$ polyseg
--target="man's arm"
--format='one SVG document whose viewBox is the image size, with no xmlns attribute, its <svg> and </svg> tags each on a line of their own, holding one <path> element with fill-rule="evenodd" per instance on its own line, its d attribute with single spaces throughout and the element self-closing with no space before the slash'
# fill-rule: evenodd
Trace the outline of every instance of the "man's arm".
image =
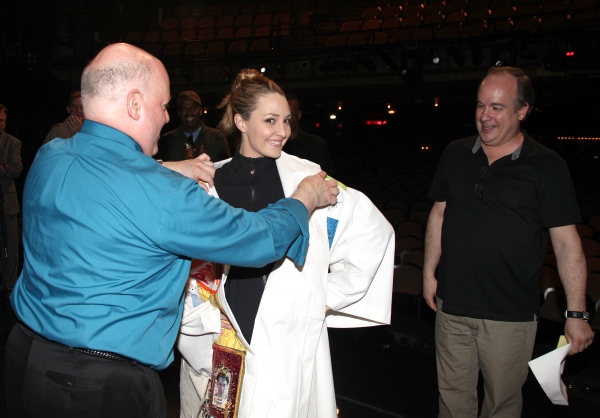
<svg viewBox="0 0 600 418">
<path fill-rule="evenodd" d="M 446 202 L 435 202 L 431 210 L 428 221 L 425 239 L 424 265 L 423 268 L 423 295 L 429 307 L 437 312 L 437 306 L 435 300 L 438 282 L 435 276 L 435 272 L 440 260 L 441 252 L 441 234 Z"/>
<path fill-rule="evenodd" d="M 339 191 L 336 180 L 325 180 L 327 174 L 323 171 L 314 175 L 306 177 L 299 185 L 296 192 L 291 197 L 299 201 L 305 206 L 308 211 L 309 215 L 317 208 L 336 204 Z M 214 165 L 207 154 L 203 154 L 193 159 L 178 161 L 166 161 L 161 163 L 166 167 L 194 180 L 209 184 L 212 188 L 215 170 Z"/>
<path fill-rule="evenodd" d="M 215 172 L 214 163 L 210 161 L 210 157 L 206 154 L 203 154 L 193 159 L 177 161 L 164 161 L 162 164 L 166 167 L 194 180 L 203 182 L 208 184 L 212 187 L 214 183 L 213 182 Z"/>
<path fill-rule="evenodd" d="M 574 311 L 586 311 L 586 282 L 587 276 L 586 261 L 575 225 L 568 225 L 560 227 L 550 228 L 549 231 L 557 261 L 559 274 L 567 297 L 567 309 Z M 565 325 L 565 336 L 568 342 L 572 344 L 570 355 L 581 352 L 591 345 L 595 334 L 587 322 L 577 318 L 567 318 Z"/>
</svg>

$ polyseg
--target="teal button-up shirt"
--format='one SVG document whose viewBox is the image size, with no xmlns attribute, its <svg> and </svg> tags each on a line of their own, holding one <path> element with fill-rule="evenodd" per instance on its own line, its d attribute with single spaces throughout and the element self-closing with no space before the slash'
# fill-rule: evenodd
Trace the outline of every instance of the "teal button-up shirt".
<svg viewBox="0 0 600 418">
<path fill-rule="evenodd" d="M 308 242 L 308 216 L 306 208 L 296 199 L 283 199 L 256 214 L 236 209 L 208 195 L 196 182 L 168 169 L 142 153 L 141 147 L 129 136 L 108 126 L 87 120 L 79 133 L 69 140 L 57 139 L 40 148 L 26 181 L 23 199 L 23 240 L 25 255 L 23 271 L 11 296 L 11 301 L 18 318 L 31 329 L 45 338 L 70 346 L 112 352 L 131 358 L 156 369 L 166 368 L 173 359 L 173 348 L 181 319 L 184 290 L 192 258 L 252 267 L 259 267 L 287 255 L 299 264 L 303 264 Z"/>
</svg>

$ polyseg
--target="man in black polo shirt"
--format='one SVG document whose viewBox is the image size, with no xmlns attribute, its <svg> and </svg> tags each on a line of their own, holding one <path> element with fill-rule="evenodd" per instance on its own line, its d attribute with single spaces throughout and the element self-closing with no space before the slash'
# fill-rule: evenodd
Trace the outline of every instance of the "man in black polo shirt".
<svg viewBox="0 0 600 418">
<path fill-rule="evenodd" d="M 552 241 L 567 299 L 569 314 L 565 327 L 565 336 L 572 345 L 571 354 L 581 352 L 592 343 L 593 333 L 588 323 L 579 317 L 585 317 L 586 262 L 574 223 L 581 221 L 573 186 L 565 162 L 554 152 L 541 145 L 519 128 L 531 109 L 534 95 L 529 79 L 519 68 L 493 67 L 481 82 L 477 98 L 476 121 L 479 135 L 452 142 L 443 153 L 429 194 L 435 201 L 428 223 L 425 246 L 424 295 L 428 305 L 436 312 L 436 341 L 440 417 L 476 417 L 478 410 L 476 391 L 479 369 L 484 377 L 484 398 L 481 417 L 520 417 L 522 404 L 521 388 L 525 381 L 533 348 L 539 313 L 538 281 L 549 234 Z"/>
</svg>

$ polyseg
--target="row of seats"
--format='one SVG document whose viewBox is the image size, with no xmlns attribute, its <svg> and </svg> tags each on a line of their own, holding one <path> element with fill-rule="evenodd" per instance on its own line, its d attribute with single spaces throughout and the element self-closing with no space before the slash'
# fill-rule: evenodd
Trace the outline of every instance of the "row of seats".
<svg viewBox="0 0 600 418">
<path fill-rule="evenodd" d="M 463 11 L 435 10 L 435 13 L 426 13 L 422 14 L 416 13 L 410 15 L 396 16 L 381 19 L 375 18 L 366 21 L 356 20 L 345 21 L 340 28 L 340 32 L 347 32 L 370 31 L 382 29 L 393 29 L 404 26 L 434 25 L 483 21 L 499 21 L 505 19 L 510 19 L 515 22 L 530 18 L 544 18 L 555 15 L 561 15 L 568 19 L 579 19 L 583 17 L 598 14 L 598 8 L 579 12 L 568 12 L 564 2 L 554 2 L 542 8 L 537 5 L 526 5 L 519 8 L 508 6 L 494 10 L 486 9 L 480 9 L 470 12 Z M 443 3 L 437 3 L 430 6 L 443 6 Z"/>
<path fill-rule="evenodd" d="M 425 17 L 437 14 L 450 14 L 456 12 L 464 12 L 469 14 L 482 10 L 490 10 L 492 13 L 496 11 L 509 8 L 517 11 L 523 8 L 532 10 L 537 7 L 538 13 L 543 10 L 547 12 L 558 11 L 569 11 L 573 12 L 588 9 L 593 9 L 597 7 L 594 0 L 574 0 L 570 3 L 564 0 L 547 0 L 539 3 L 535 0 L 518 0 L 514 2 L 511 0 L 459 0 L 426 2 L 419 0 L 413 2 L 409 2 L 405 5 L 391 5 L 384 8 L 378 7 L 370 7 L 364 10 L 358 18 L 363 21 L 367 21 L 373 19 L 379 19 L 383 20 L 400 17 L 405 18 L 418 15 Z"/>
<path fill-rule="evenodd" d="M 276 2 L 261 2 L 257 4 L 252 2 L 244 3 L 243 2 L 223 4 L 219 2 L 209 5 L 194 5 L 196 6 L 181 5 L 177 6 L 174 12 L 174 17 L 178 19 L 184 19 L 190 17 L 201 18 L 207 16 L 218 18 L 224 16 L 229 16 L 236 17 L 242 15 L 251 15 L 308 12 L 314 7 L 312 1 L 301 1 L 291 2 L 286 1 Z"/>
<path fill-rule="evenodd" d="M 290 27 L 294 25 L 301 27 L 309 26 L 311 14 L 310 12 L 301 12 L 296 14 L 288 13 L 281 13 L 274 15 L 269 14 L 249 15 L 241 15 L 237 17 L 229 16 L 224 16 L 217 18 L 210 16 L 206 16 L 201 18 L 189 17 L 182 20 L 171 18 L 164 19 L 161 25 L 162 31 L 167 31 L 176 30 L 183 31 L 191 29 L 212 29 L 217 30 L 225 28 L 230 28 L 237 29 L 250 27 L 257 28 L 267 26 L 279 26 Z"/>
<path fill-rule="evenodd" d="M 269 25 L 264 27 L 260 27 L 255 30 L 251 27 L 235 30 L 231 28 L 224 28 L 217 31 L 213 29 L 205 29 L 198 31 L 191 29 L 184 31 L 180 34 L 176 31 L 167 31 L 163 33 L 156 31 L 148 31 L 143 35 L 139 32 L 129 32 L 125 38 L 125 42 L 133 44 L 142 44 L 159 43 L 200 41 L 221 40 L 229 40 L 235 38 L 241 39 L 254 37 L 257 38 L 268 37 L 272 34 L 278 32 L 277 28 L 273 28 Z"/>
<path fill-rule="evenodd" d="M 372 7 L 377 7 L 383 10 L 388 7 L 393 6 L 402 6 L 402 7 L 413 4 L 420 4 L 425 5 L 435 3 L 451 3 L 457 1 L 463 1 L 467 3 L 475 2 L 477 4 L 483 0 L 372 0 Z M 500 7 L 508 5 L 513 5 L 517 6 L 536 3 L 537 4 L 545 4 L 557 0 L 486 0 L 489 7 Z M 564 0 L 570 3 L 576 0 Z"/>
<path fill-rule="evenodd" d="M 157 43 L 144 45 L 142 49 L 157 57 L 176 57 L 183 54 L 191 57 L 198 56 L 205 53 L 210 54 L 221 54 L 226 52 L 235 53 L 251 51 L 256 52 L 270 51 L 270 44 L 269 39 L 256 39 L 251 42 L 247 40 L 237 40 L 227 43 L 223 41 L 213 41 L 208 43 L 200 42 L 188 42 L 184 43 L 178 42 L 172 42 L 164 45 Z"/>
</svg>

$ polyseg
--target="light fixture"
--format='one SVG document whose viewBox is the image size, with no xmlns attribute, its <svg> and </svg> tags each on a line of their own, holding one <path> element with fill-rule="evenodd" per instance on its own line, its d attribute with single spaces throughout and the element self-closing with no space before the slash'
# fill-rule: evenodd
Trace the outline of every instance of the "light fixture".
<svg viewBox="0 0 600 418">
<path fill-rule="evenodd" d="M 260 72 L 264 74 L 264 72 L 265 74 L 267 70 L 266 67 L 261 67 Z"/>
<path fill-rule="evenodd" d="M 434 98 L 434 107 L 438 107 L 439 105 L 439 98 L 435 97 L 437 98 Z"/>
<path fill-rule="evenodd" d="M 443 62 L 441 58 L 437 56 L 432 59 L 432 64 L 436 66 L 441 64 Z"/>
<path fill-rule="evenodd" d="M 337 117 L 335 114 L 331 114 L 329 117 L 331 120 L 335 120 Z"/>
</svg>

